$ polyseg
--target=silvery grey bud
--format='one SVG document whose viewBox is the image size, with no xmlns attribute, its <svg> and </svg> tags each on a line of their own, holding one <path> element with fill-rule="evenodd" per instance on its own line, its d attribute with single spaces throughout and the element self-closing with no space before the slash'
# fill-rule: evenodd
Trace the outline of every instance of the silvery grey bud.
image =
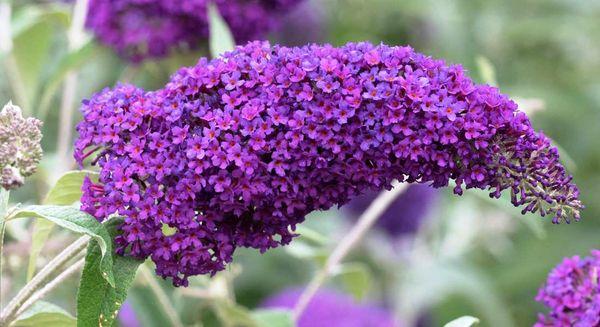
<svg viewBox="0 0 600 327">
<path fill-rule="evenodd" d="M 0 112 L 0 185 L 7 190 L 16 188 L 22 186 L 24 182 L 24 178 L 34 173 L 42 156 L 41 141 L 42 135 L 40 130 L 42 122 L 34 118 L 24 118 L 20 108 L 9 101 Z"/>
</svg>

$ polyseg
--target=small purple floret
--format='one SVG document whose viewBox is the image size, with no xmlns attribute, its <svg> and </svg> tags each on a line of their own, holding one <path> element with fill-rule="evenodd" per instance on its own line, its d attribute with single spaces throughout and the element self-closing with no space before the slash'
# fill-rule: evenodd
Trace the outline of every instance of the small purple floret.
<svg viewBox="0 0 600 327">
<path fill-rule="evenodd" d="M 461 194 L 464 188 L 488 189 L 495 198 L 504 190 L 510 190 L 513 205 L 524 207 L 523 211 L 554 215 L 554 223 L 579 218 L 579 192 L 559 162 L 558 153 L 547 137 L 535 131 L 524 113 L 518 111 L 516 104 L 493 87 L 473 84 L 459 65 L 452 66 L 418 53 L 409 47 L 374 46 L 368 43 L 351 43 L 339 48 L 315 45 L 298 48 L 272 46 L 265 42 L 252 42 L 211 61 L 202 57 L 196 66 L 181 68 L 163 89 L 147 92 L 130 85 L 119 85 L 96 94 L 82 106 L 83 121 L 79 124 L 75 155 L 80 164 L 95 152 L 93 163 L 101 167 L 99 183 L 86 182 L 84 186 L 83 209 L 101 220 L 116 213 L 125 217 L 122 235 L 117 240 L 120 252 L 143 258 L 150 256 L 156 262 L 158 275 L 173 278 L 175 285 L 186 285 L 188 276 L 216 272 L 225 268 L 237 247 L 250 247 L 263 251 L 291 242 L 296 225 L 310 212 L 341 205 L 366 192 L 389 189 L 393 180 L 444 187 L 454 180 L 456 193 Z M 163 235 L 163 224 L 176 230 L 173 235 Z"/>
</svg>

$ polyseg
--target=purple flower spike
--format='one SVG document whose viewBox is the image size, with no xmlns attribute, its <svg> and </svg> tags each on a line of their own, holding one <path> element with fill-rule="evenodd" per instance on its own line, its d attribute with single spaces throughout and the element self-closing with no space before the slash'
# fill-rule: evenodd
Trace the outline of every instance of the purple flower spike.
<svg viewBox="0 0 600 327">
<path fill-rule="evenodd" d="M 331 327 L 335 326 L 356 327 L 393 327 L 398 326 L 394 321 L 391 313 L 380 307 L 370 304 L 361 304 L 357 303 L 351 298 L 335 291 L 325 289 L 319 291 L 311 301 L 306 309 L 299 318 L 297 324 L 298 327 Z M 293 289 L 289 289 L 277 294 L 267 300 L 262 307 L 273 308 L 293 309 L 301 294 L 301 290 Z"/>
<path fill-rule="evenodd" d="M 576 256 L 564 259 L 562 263 L 553 269 L 549 275 L 546 283 L 539 291 L 536 300 L 546 305 L 551 311 L 546 315 L 540 313 L 536 327 L 557 326 L 596 327 L 600 326 L 600 250 L 593 250 L 591 256 L 583 258 Z"/>
<path fill-rule="evenodd" d="M 489 189 L 497 197 L 503 190 L 510 189 L 513 204 L 531 212 L 554 215 L 556 223 L 579 218 L 580 203 L 577 189 L 558 160 L 558 153 L 545 136 L 534 131 L 525 114 L 517 110 L 517 105 L 491 86 L 475 86 L 460 66 L 450 66 L 405 47 L 374 46 L 368 43 L 350 44 L 339 48 L 314 45 L 298 48 L 272 46 L 265 42 L 252 42 L 211 61 L 202 58 L 196 66 L 180 69 L 163 89 L 147 93 L 131 85 L 121 85 L 98 93 L 82 105 L 83 120 L 78 126 L 75 156 L 80 163 L 94 152 L 98 153 L 93 161 L 101 167 L 99 183 L 85 182 L 82 208 L 101 220 L 114 213 L 125 216 L 124 234 L 116 240 L 120 252 L 143 258 L 152 256 L 160 276 L 172 277 L 176 285 L 186 285 L 187 276 L 218 272 L 229 262 L 236 247 L 251 247 L 263 251 L 292 241 L 295 227 L 310 212 L 342 205 L 362 193 L 390 188 L 393 180 L 444 187 L 454 180 L 457 195 L 465 188 Z M 161 231 L 164 224 L 176 230 L 172 235 L 164 235 Z M 447 115 L 451 105 L 454 117 Z"/>
<path fill-rule="evenodd" d="M 86 25 L 92 30 L 103 43 L 109 45 L 122 56 L 134 62 L 138 62 L 147 58 L 166 56 L 172 48 L 179 46 L 196 49 L 208 36 L 209 30 L 206 6 L 212 1 L 218 6 L 220 12 L 229 25 L 236 40 L 241 43 L 263 36 L 278 25 L 284 13 L 289 11 L 302 0 L 188 0 L 179 1 L 167 0 L 90 0 L 89 9 Z"/>
</svg>

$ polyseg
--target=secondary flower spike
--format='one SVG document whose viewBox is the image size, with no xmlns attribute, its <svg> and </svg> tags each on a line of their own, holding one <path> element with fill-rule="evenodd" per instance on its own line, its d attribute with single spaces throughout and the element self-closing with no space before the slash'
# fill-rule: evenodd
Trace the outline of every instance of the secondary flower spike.
<svg viewBox="0 0 600 327">
<path fill-rule="evenodd" d="M 297 327 L 326 327 L 335 326 L 358 327 L 370 326 L 371 327 L 400 327 L 394 321 L 393 316 L 390 312 L 381 306 L 371 303 L 358 303 L 350 296 L 336 291 L 332 289 L 323 289 L 318 291 L 302 314 L 297 320 Z M 262 306 L 263 307 L 274 309 L 287 309 L 292 310 L 302 294 L 300 289 L 287 289 L 266 299 Z"/>
<path fill-rule="evenodd" d="M 113 48 L 122 56 L 134 62 L 153 57 L 164 57 L 175 47 L 197 48 L 207 39 L 209 31 L 207 12 L 207 5 L 212 2 L 216 4 L 221 14 L 228 24 L 236 40 L 241 43 L 263 36 L 279 24 L 283 15 L 291 10 L 300 0 L 183 0 L 179 1 L 167 0 L 90 0 L 86 24 L 103 43 Z"/>
<path fill-rule="evenodd" d="M 539 291 L 536 300 L 546 305 L 551 310 L 547 315 L 541 314 L 535 327 L 556 326 L 595 327 L 600 326 L 600 250 L 593 250 L 591 256 L 583 258 L 576 256 L 564 259 L 562 263 L 555 267 L 549 275 L 546 283 Z"/>
<path fill-rule="evenodd" d="M 457 195 L 465 188 L 489 189 L 495 198 L 504 190 L 510 190 L 514 206 L 523 206 L 523 211 L 552 215 L 556 223 L 579 218 L 580 203 L 577 189 L 558 160 L 558 153 L 545 136 L 534 131 L 526 115 L 518 111 L 516 104 L 490 86 L 475 86 L 458 64 L 451 66 L 416 52 L 409 47 L 374 46 L 368 43 L 348 44 L 342 47 L 312 45 L 299 48 L 272 46 L 266 42 L 252 42 L 211 61 L 202 57 L 196 66 L 180 69 L 163 89 L 148 93 L 131 85 L 121 85 L 98 93 L 81 106 L 84 120 L 79 124 L 75 155 L 80 164 L 95 152 L 93 162 L 101 167 L 99 184 L 86 181 L 82 208 L 101 220 L 116 212 L 126 217 L 118 243 L 120 252 L 140 257 L 152 256 L 159 275 L 173 278 L 175 285 L 185 284 L 187 276 L 218 272 L 229 262 L 236 247 L 252 247 L 262 251 L 291 242 L 295 227 L 309 212 L 343 205 L 353 198 L 370 190 L 389 189 L 393 180 L 443 187 L 455 180 Z"/>
<path fill-rule="evenodd" d="M 40 129 L 42 122 L 34 118 L 24 118 L 20 108 L 8 102 L 0 112 L 0 186 L 7 190 L 18 188 L 24 184 L 24 179 L 34 173 L 42 156 L 42 149 L 40 144 L 42 136 Z"/>
</svg>

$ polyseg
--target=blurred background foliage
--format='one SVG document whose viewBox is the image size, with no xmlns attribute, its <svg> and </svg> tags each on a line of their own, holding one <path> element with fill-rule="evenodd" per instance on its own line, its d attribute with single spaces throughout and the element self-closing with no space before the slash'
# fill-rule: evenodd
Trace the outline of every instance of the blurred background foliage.
<svg viewBox="0 0 600 327">
<path fill-rule="evenodd" d="M 467 314 L 480 317 L 484 326 L 531 326 L 542 307 L 533 300 L 548 271 L 565 256 L 589 253 L 590 248 L 600 248 L 600 201 L 596 201 L 600 190 L 600 0 L 312 0 L 292 14 L 282 28 L 269 38 L 276 42 L 294 45 L 310 42 L 327 42 L 338 46 L 350 41 L 411 45 L 418 51 L 464 65 L 478 82 L 498 83 L 501 90 L 529 106 L 544 107 L 532 115 L 533 124 L 553 139 L 573 161 L 569 165 L 581 192 L 586 208 L 579 223 L 556 226 L 537 216 L 523 216 L 507 202 L 491 202 L 483 192 L 469 191 L 461 199 L 442 189 L 440 200 L 432 204 L 416 233 L 394 237 L 376 229 L 350 257 L 346 269 L 330 281 L 329 286 L 386 306 L 406 325 L 439 326 L 452 319 Z M 44 165 L 34 179 L 14 196 L 15 201 L 41 200 L 47 187 L 70 162 L 56 157 L 61 85 L 68 71 L 78 70 L 79 80 L 74 106 L 95 92 L 118 81 L 128 81 L 149 89 L 157 88 L 180 66 L 192 64 L 208 51 L 201 49 L 193 53 L 178 53 L 159 61 L 148 61 L 138 66 L 129 65 L 89 37 L 79 48 L 69 50 L 67 37 L 71 8 L 68 4 L 34 1 L 15 1 L 12 25 L 13 50 L 0 54 L 3 65 L 0 74 L 0 104 L 12 99 L 30 114 L 44 120 Z M 357 214 L 343 209 L 313 214 L 305 224 L 307 231 L 289 247 L 261 255 L 253 251 L 239 251 L 233 265 L 222 278 L 231 286 L 240 305 L 251 308 L 258 307 L 265 298 L 287 287 L 305 285 L 333 247 L 354 221 L 346 218 Z M 1 292 L 9 294 L 24 282 L 31 229 L 30 223 L 25 221 L 8 226 L 7 264 Z M 200 319 L 208 326 L 218 324 L 219 319 L 206 298 L 161 282 L 160 286 L 184 323 L 191 325 Z M 139 277 L 130 295 L 130 302 L 144 326 L 162 326 L 170 324 L 143 277 Z M 51 295 L 50 300 L 67 308 L 74 308 L 75 279 Z M 64 232 L 55 231 L 41 257 L 49 258 L 73 237 Z M 194 288 L 208 288 L 205 278 L 197 278 Z M 399 216 L 398 223 L 418 217 L 401 217 L 403 212 L 391 212 Z M 73 124 L 81 118 L 77 112 L 72 118 Z"/>
</svg>

